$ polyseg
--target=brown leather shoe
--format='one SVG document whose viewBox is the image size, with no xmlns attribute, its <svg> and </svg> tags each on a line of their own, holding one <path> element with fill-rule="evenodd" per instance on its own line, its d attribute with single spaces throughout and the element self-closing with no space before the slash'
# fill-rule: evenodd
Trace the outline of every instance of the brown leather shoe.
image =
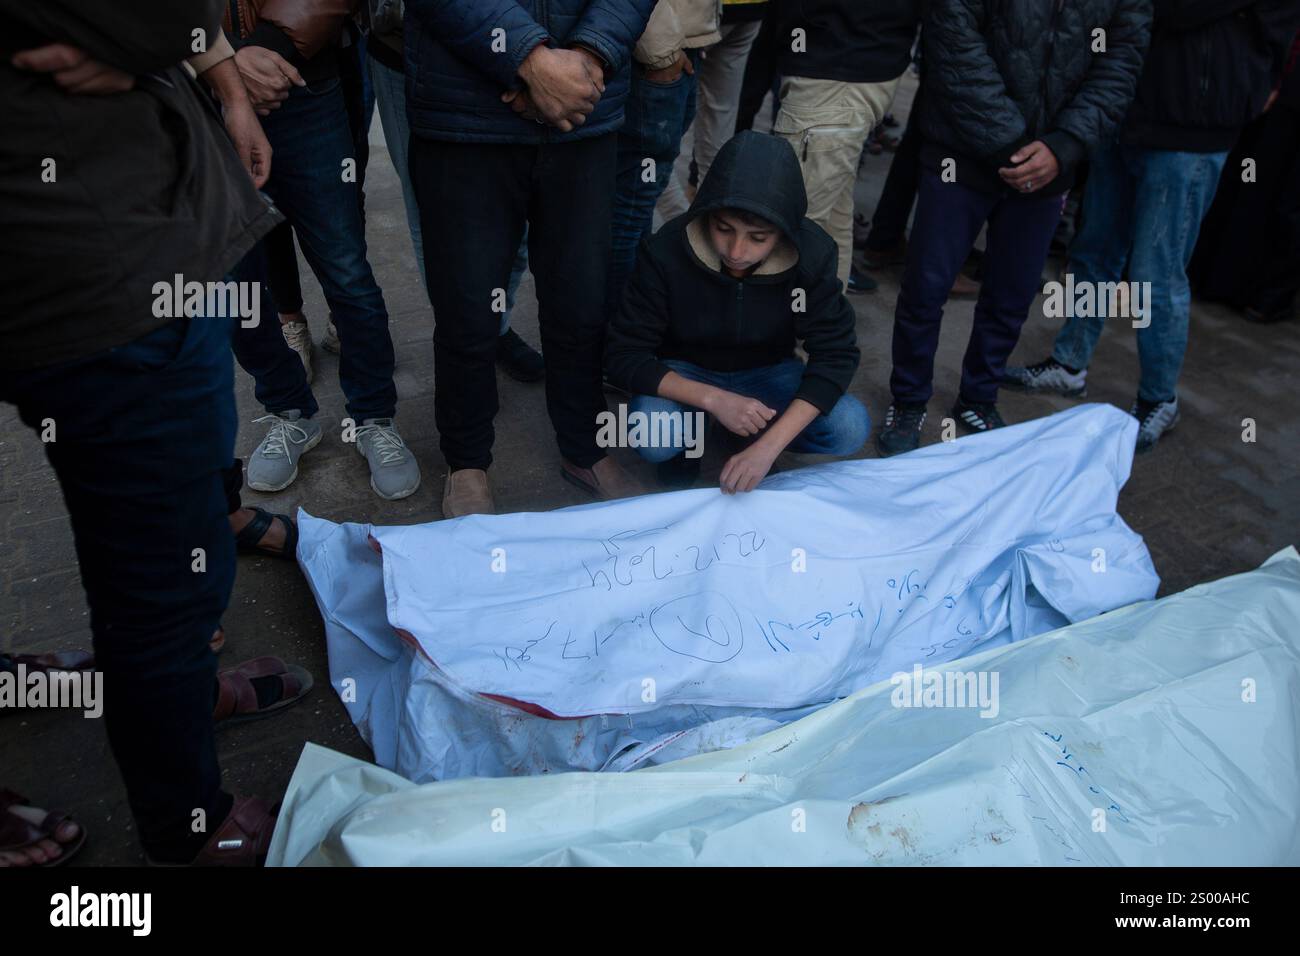
<svg viewBox="0 0 1300 956">
<path fill-rule="evenodd" d="M 963 273 L 959 273 L 954 282 L 950 294 L 950 298 L 973 298 L 977 296 L 980 290 L 980 284 Z"/>
<path fill-rule="evenodd" d="M 442 503 L 443 517 L 448 519 L 474 514 L 496 514 L 495 503 L 492 496 L 485 469 L 470 469 L 455 470 L 447 476 Z"/>
<path fill-rule="evenodd" d="M 648 489 L 624 469 L 611 456 L 606 456 L 589 468 L 581 468 L 563 458 L 561 476 L 601 500 L 610 500 L 633 497 L 649 493 Z"/>
</svg>

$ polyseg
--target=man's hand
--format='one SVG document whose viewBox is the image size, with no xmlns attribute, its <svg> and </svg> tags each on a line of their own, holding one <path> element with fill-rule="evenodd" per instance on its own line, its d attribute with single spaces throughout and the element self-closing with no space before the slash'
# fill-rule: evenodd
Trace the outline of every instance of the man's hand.
<svg viewBox="0 0 1300 956">
<path fill-rule="evenodd" d="M 720 478 L 720 487 L 724 495 L 751 491 L 767 476 L 777 455 L 768 446 L 767 442 L 759 440 L 743 451 L 731 456 L 723 468 Z"/>
<path fill-rule="evenodd" d="M 546 122 L 566 132 L 585 122 L 604 91 L 603 69 L 599 68 L 599 61 L 591 53 L 582 50 L 552 49 L 540 44 L 532 50 L 520 67 L 519 74 L 527 86 L 527 91 L 534 108 Z M 506 93 L 501 98 L 510 103 L 515 98 Z"/>
<path fill-rule="evenodd" d="M 1036 191 L 1044 187 L 1054 180 L 1060 173 L 1060 166 L 1056 157 L 1048 146 L 1041 140 L 1036 140 L 1021 149 L 1011 156 L 1012 167 L 1003 167 L 998 170 L 1000 177 L 1010 186 L 1019 192 L 1028 193 Z"/>
<path fill-rule="evenodd" d="M 235 60 L 253 107 L 258 115 L 268 115 L 270 110 L 278 108 L 287 97 L 291 85 L 302 86 L 307 85 L 295 67 L 274 51 L 259 46 L 246 46 L 236 52 Z"/>
<path fill-rule="evenodd" d="M 677 60 L 668 67 L 652 71 L 646 71 L 642 74 L 644 79 L 653 83 L 668 84 L 675 82 L 681 75 L 683 71 L 689 75 L 693 75 L 695 71 L 690 59 L 684 50 L 679 52 Z"/>
<path fill-rule="evenodd" d="M 265 185 L 271 170 L 272 149 L 252 108 L 247 103 L 243 105 L 225 106 L 222 111 L 224 123 L 243 165 L 248 172 L 256 188 L 260 189 Z"/>
<path fill-rule="evenodd" d="M 134 88 L 135 79 L 132 75 L 89 58 L 82 50 L 67 44 L 56 43 L 16 53 L 10 61 L 15 68 L 34 72 L 51 73 L 55 82 L 68 93 L 104 95 L 129 91 Z"/>
<path fill-rule="evenodd" d="M 719 389 L 712 397 L 706 410 L 734 434 L 746 436 L 755 434 L 762 430 L 777 413 L 757 399 L 739 395 Z"/>
<path fill-rule="evenodd" d="M 545 121 L 532 99 L 526 90 L 511 90 L 502 94 L 502 101 L 509 104 L 515 113 L 526 119 L 532 120 L 543 125 Z"/>
</svg>

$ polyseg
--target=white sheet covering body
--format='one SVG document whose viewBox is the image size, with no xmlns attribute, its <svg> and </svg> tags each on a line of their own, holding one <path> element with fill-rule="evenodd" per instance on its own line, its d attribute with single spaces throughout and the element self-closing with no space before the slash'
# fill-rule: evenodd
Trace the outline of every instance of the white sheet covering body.
<svg viewBox="0 0 1300 956">
<path fill-rule="evenodd" d="M 1258 569 L 928 670 L 999 673 L 999 714 L 982 718 L 975 709 L 897 707 L 899 688 L 888 680 L 742 745 L 624 774 L 582 773 L 414 784 L 372 765 L 308 744 L 291 781 L 270 850 L 271 865 L 692 864 L 789 864 L 1300 865 L 1300 556 L 1290 547 Z"/>
<path fill-rule="evenodd" d="M 1144 543 L 1115 513 L 1118 492 L 1129 474 L 1137 422 L 1111 405 L 1087 405 L 1043 419 L 930 447 L 894 459 L 839 462 L 778 474 L 745 496 L 701 489 L 541 513 L 477 516 L 406 527 L 338 525 L 301 514 L 299 558 L 325 617 L 333 682 L 380 763 L 415 781 L 575 769 L 621 769 L 732 745 L 899 672 L 953 660 L 1153 596 L 1159 584 Z M 393 630 L 404 632 L 420 653 L 405 648 Z M 366 542 L 371 535 L 382 547 L 382 560 Z"/>
</svg>

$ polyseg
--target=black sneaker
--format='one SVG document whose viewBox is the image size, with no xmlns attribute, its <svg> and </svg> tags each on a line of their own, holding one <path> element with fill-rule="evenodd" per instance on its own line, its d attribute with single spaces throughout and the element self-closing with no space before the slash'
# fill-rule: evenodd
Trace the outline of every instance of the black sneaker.
<svg viewBox="0 0 1300 956">
<path fill-rule="evenodd" d="M 1006 426 L 994 403 L 969 403 L 959 398 L 953 407 L 951 413 L 956 422 L 969 432 L 974 433 L 985 432 Z"/>
<path fill-rule="evenodd" d="M 657 480 L 662 487 L 672 490 L 682 489 L 691 487 L 698 478 L 701 468 L 701 457 L 689 458 L 684 452 L 656 466 Z"/>
<path fill-rule="evenodd" d="M 873 292 L 878 288 L 878 282 L 871 277 L 859 271 L 855 268 L 851 268 L 847 292 L 854 294 L 859 294 Z"/>
<path fill-rule="evenodd" d="M 913 450 L 919 446 L 921 431 L 925 422 L 927 413 L 925 404 L 913 404 L 897 403 L 891 405 L 886 414 L 884 424 L 876 439 L 877 448 L 882 456 L 887 457 Z"/>
<path fill-rule="evenodd" d="M 505 334 L 498 336 L 496 354 L 497 363 L 513 378 L 522 382 L 533 382 L 542 379 L 545 373 L 544 361 L 541 353 L 531 347 L 512 329 L 508 329 Z"/>
</svg>

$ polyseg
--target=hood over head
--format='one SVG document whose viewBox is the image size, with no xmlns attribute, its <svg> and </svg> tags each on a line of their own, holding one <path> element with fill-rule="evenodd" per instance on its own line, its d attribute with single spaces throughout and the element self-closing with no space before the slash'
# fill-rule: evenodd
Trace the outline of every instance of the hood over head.
<svg viewBox="0 0 1300 956">
<path fill-rule="evenodd" d="M 692 249 L 705 264 L 720 271 L 718 257 L 707 237 L 701 217 L 715 210 L 729 208 L 744 210 L 771 222 L 782 231 L 782 240 L 757 270 L 756 274 L 770 274 L 791 268 L 798 259 L 797 241 L 807 209 L 807 198 L 800 163 L 787 140 L 746 129 L 737 134 L 720 149 L 687 213 L 691 220 L 687 233 Z"/>
</svg>

